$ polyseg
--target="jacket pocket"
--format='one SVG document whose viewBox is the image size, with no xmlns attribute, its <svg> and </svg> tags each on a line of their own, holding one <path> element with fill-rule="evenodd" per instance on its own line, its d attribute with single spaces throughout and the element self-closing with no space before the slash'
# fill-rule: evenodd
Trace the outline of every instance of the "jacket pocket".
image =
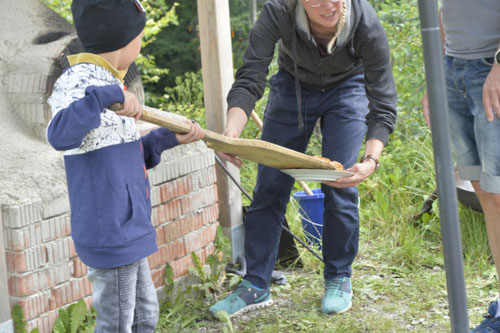
<svg viewBox="0 0 500 333">
<path fill-rule="evenodd" d="M 131 207 L 132 213 L 130 217 L 122 226 L 123 236 L 127 242 L 133 241 L 142 237 L 154 231 L 154 227 L 152 225 L 150 220 L 151 216 L 151 208 L 148 193 L 148 188 L 146 182 L 142 181 L 131 184 L 128 184 L 127 186 Z"/>
</svg>

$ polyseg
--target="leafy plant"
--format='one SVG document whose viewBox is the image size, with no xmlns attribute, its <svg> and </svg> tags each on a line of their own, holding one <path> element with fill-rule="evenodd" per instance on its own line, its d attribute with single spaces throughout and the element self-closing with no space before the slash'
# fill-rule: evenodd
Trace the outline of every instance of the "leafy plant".
<svg viewBox="0 0 500 333">
<path fill-rule="evenodd" d="M 59 309 L 59 315 L 54 323 L 53 330 L 54 333 L 80 333 L 93 332 L 95 327 L 95 323 L 96 313 L 94 308 L 87 310 L 86 304 L 82 298 L 80 301 L 71 305 L 66 309 L 63 308 Z"/>
<path fill-rule="evenodd" d="M 25 319 L 24 312 L 19 304 L 15 304 L 12 309 L 11 313 L 12 319 L 14 323 L 14 329 L 15 333 L 25 333 L 27 332 Z"/>
<path fill-rule="evenodd" d="M 196 277 L 199 282 L 188 287 L 188 290 L 202 292 L 205 299 L 215 299 L 215 296 L 224 292 L 225 288 L 226 275 L 225 269 L 229 259 L 230 251 L 230 244 L 227 238 L 223 233 L 221 228 L 218 227 L 214 244 L 216 249 L 214 254 L 207 255 L 206 263 L 208 266 L 208 273 L 204 268 L 202 263 L 198 256 L 193 251 L 192 254 L 193 266 L 189 268 L 190 272 Z M 235 274 L 226 274 L 229 276 L 234 278 L 229 280 L 229 288 L 240 282 L 240 278 L 233 275 Z"/>
</svg>

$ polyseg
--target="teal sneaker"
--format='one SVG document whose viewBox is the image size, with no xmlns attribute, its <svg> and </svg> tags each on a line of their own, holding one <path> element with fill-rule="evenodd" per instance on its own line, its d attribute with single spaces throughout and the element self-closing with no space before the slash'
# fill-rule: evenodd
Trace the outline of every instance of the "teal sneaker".
<svg viewBox="0 0 500 333">
<path fill-rule="evenodd" d="M 322 301 L 322 309 L 323 313 L 327 314 L 338 313 L 342 313 L 347 311 L 351 308 L 352 304 L 352 288 L 350 279 L 347 277 L 341 278 L 329 279 L 325 281 L 325 295 Z"/>
<path fill-rule="evenodd" d="M 498 305 L 498 301 L 494 301 L 490 303 L 487 314 L 483 315 L 484 319 L 477 327 L 470 331 L 472 333 L 500 333 L 500 317 L 495 317 Z"/>
<path fill-rule="evenodd" d="M 224 311 L 231 317 L 253 310 L 266 307 L 271 305 L 272 301 L 269 287 L 262 289 L 258 289 L 252 286 L 250 282 L 246 280 L 243 280 L 237 287 L 235 291 L 225 298 L 209 308 L 210 313 L 215 317 L 217 311 Z"/>
</svg>

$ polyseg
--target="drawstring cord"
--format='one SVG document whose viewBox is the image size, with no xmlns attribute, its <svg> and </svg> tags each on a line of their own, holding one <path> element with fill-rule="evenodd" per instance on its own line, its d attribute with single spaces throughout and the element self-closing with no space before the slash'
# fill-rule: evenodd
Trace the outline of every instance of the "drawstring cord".
<svg viewBox="0 0 500 333">
<path fill-rule="evenodd" d="M 246 192 L 231 174 L 229 171 L 222 162 L 218 156 L 214 154 L 215 158 L 217 162 L 231 179 L 234 183 L 251 202 L 253 200 L 252 199 L 250 195 Z M 293 235 L 292 231 L 283 224 L 282 223 L 282 228 L 287 232 L 297 241 L 316 257 L 321 261 L 324 262 L 323 258 L 318 254 L 303 241 L 298 237 L 294 234 Z"/>
<path fill-rule="evenodd" d="M 301 129 L 304 127 L 304 123 L 302 113 L 301 90 L 300 86 L 298 70 L 296 61 L 297 57 L 297 47 L 295 26 L 292 38 L 292 46 L 293 58 L 294 68 L 295 88 L 296 96 L 298 111 L 298 124 L 299 122 L 298 128 Z"/>
</svg>

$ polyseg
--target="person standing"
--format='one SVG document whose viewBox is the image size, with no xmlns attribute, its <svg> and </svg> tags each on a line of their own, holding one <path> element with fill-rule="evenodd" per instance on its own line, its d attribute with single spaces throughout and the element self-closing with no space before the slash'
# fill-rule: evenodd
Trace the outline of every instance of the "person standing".
<svg viewBox="0 0 500 333">
<path fill-rule="evenodd" d="M 95 332 L 154 332 L 159 314 L 158 302 L 148 263 L 147 257 L 157 251 L 156 233 L 151 221 L 151 203 L 149 178 L 146 170 L 160 163 L 162 152 L 178 145 L 200 140 L 205 132 L 196 124 L 192 124 L 189 133 L 183 134 L 175 133 L 165 128 L 157 128 L 141 138 L 135 122 L 142 116 L 142 108 L 136 96 L 124 88 L 123 79 L 129 67 L 140 53 L 146 18 L 144 10 L 138 0 L 74 0 L 71 6 L 74 24 L 79 38 L 86 51 L 68 57 L 70 65 L 56 81 L 48 102 L 53 113 L 47 131 L 48 142 L 57 150 L 63 151 L 71 212 L 71 234 L 76 251 L 83 263 L 89 266 L 88 278 L 92 284 L 92 302 L 97 311 Z M 107 108 L 116 103 L 122 103 L 123 108 L 115 113 Z"/>
<path fill-rule="evenodd" d="M 496 267 L 498 278 L 500 275 L 500 68 L 500 0 L 482 0 L 478 1 L 462 0 L 442 0 L 441 15 L 442 33 L 445 57 L 444 61 L 451 134 L 458 172 L 461 179 L 470 180 L 479 199 L 484 214 L 490 248 Z M 490 303 L 487 314 L 482 322 L 471 332 L 500 332 L 500 312 L 499 299 Z M 422 100 L 426 121 L 430 124 L 427 93 Z"/>
<path fill-rule="evenodd" d="M 269 0 L 265 5 L 249 35 L 249 45 L 245 53 L 243 65 L 237 71 L 235 81 L 228 95 L 228 120 L 223 134 L 230 137 L 239 137 L 257 100 L 261 98 L 265 89 L 269 65 L 278 46 L 279 72 L 269 80 L 270 92 L 264 119 L 261 139 L 304 153 L 318 119 L 322 133 L 322 156 L 339 162 L 354 175 L 336 181 L 326 181 L 321 185 L 325 198 L 324 226 L 322 240 L 324 262 L 325 292 L 321 307 L 325 314 L 346 312 L 352 304 L 351 266 L 357 254 L 359 237 L 358 192 L 356 186 L 374 172 L 384 145 L 395 125 L 397 97 L 392 71 L 389 46 L 382 26 L 372 6 L 365 0 Z M 256 185 L 252 202 L 246 216 L 245 227 L 245 254 L 248 274 L 232 294 L 210 307 L 209 311 L 214 315 L 221 310 L 232 316 L 271 304 L 270 283 L 277 256 L 282 223 L 294 181 L 291 177 L 274 168 L 259 165 Z M 241 168 L 242 161 L 236 156 L 219 153 L 221 157 Z M 357 162 L 364 139 L 366 144 L 363 157 Z"/>
</svg>

